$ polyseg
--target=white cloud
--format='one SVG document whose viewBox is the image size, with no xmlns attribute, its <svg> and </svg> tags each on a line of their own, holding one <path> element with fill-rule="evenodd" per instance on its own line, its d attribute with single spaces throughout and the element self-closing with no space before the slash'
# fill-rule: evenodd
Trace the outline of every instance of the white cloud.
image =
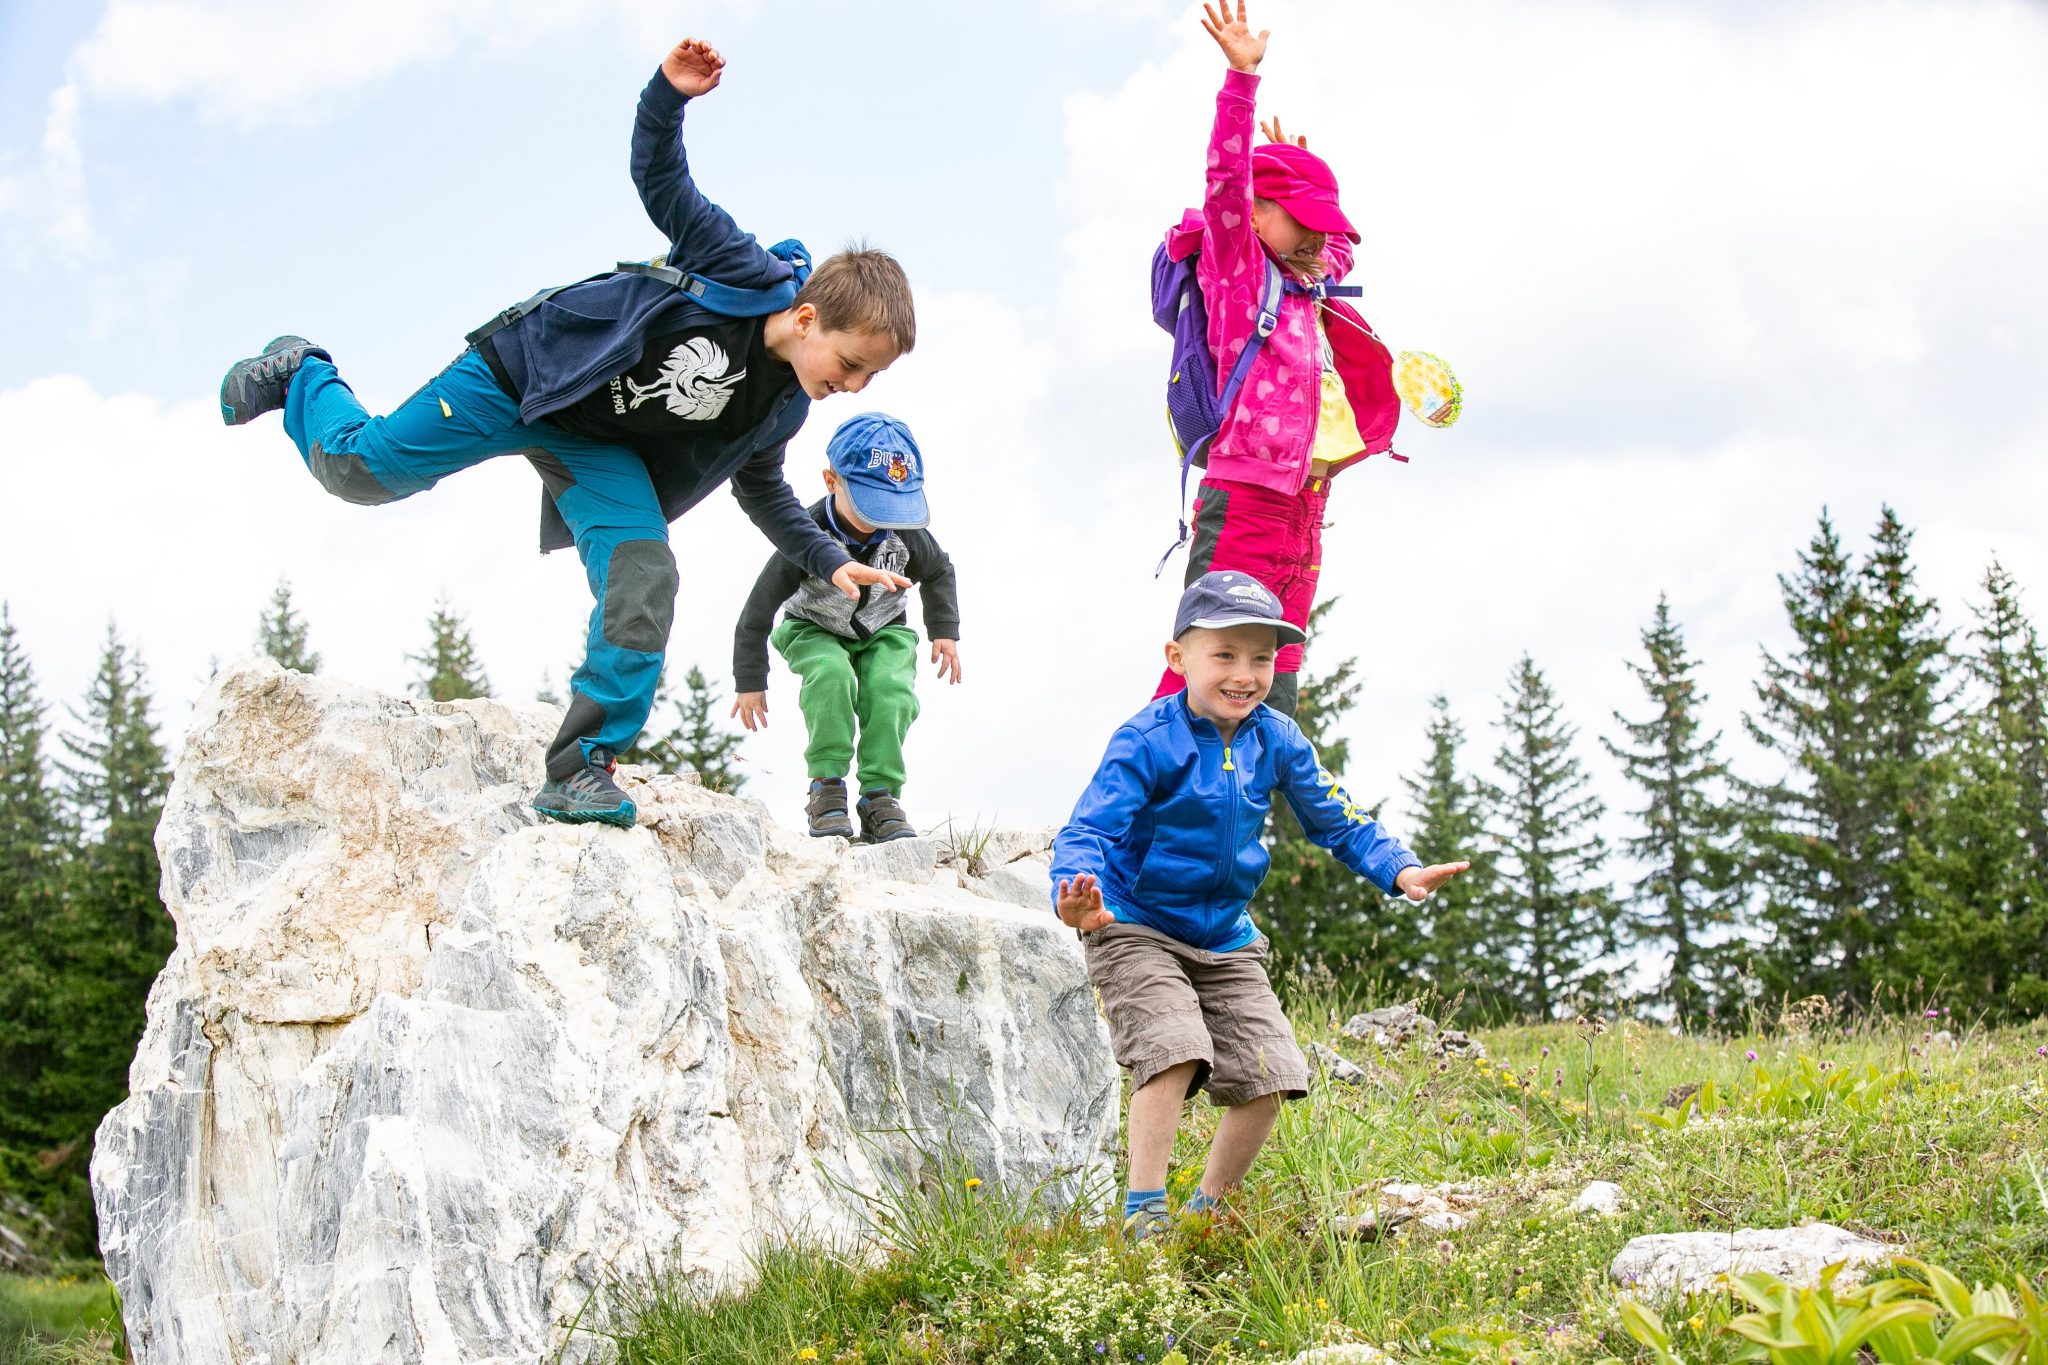
<svg viewBox="0 0 2048 1365">
<path fill-rule="evenodd" d="M 68 81 L 49 94 L 37 157 L 26 167 L 18 156 L 0 160 L 0 224 L 6 224 L 8 254 L 17 261 L 47 253 L 62 263 L 75 265 L 91 253 L 97 241 L 87 196 L 80 128 L 81 93 L 77 83 Z"/>
</svg>

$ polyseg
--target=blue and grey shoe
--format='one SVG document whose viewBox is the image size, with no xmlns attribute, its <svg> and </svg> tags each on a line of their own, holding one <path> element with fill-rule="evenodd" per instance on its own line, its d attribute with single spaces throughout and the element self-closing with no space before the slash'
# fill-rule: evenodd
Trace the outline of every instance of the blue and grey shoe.
<svg viewBox="0 0 2048 1365">
<path fill-rule="evenodd" d="M 635 805 L 616 784 L 613 777 L 616 767 L 611 750 L 599 747 L 590 750 L 586 766 L 564 779 L 550 779 L 531 802 L 532 807 L 546 818 L 569 823 L 601 822 L 624 828 L 633 827 L 637 813 Z"/>
<path fill-rule="evenodd" d="M 853 838 L 855 834 L 854 826 L 848 812 L 846 787 L 843 779 L 825 779 L 813 778 L 810 784 L 806 809 L 807 831 L 811 836 Z"/>
<path fill-rule="evenodd" d="M 889 791 L 879 789 L 862 793 L 856 804 L 863 843 L 878 843 L 916 837 L 917 832 L 897 800 Z"/>
<path fill-rule="evenodd" d="M 281 409 L 291 380 L 306 358 L 313 356 L 331 360 L 327 351 L 300 337 L 288 335 L 275 338 L 256 356 L 237 361 L 226 373 L 221 384 L 220 399 L 223 422 L 229 426 L 244 424 L 265 413 Z"/>
<path fill-rule="evenodd" d="M 1175 1220 L 1164 1197 L 1154 1197 L 1144 1201 L 1124 1218 L 1123 1229 L 1126 1240 L 1139 1241 L 1171 1231 Z"/>
</svg>

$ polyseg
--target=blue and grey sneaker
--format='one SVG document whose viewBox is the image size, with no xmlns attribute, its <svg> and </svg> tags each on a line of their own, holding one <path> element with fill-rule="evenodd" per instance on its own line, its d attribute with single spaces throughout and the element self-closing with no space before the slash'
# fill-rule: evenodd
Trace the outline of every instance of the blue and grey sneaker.
<svg viewBox="0 0 2048 1365">
<path fill-rule="evenodd" d="M 812 836 L 854 838 L 855 830 L 847 809 L 846 788 L 843 779 L 814 779 L 810 783 L 806 812 L 808 833 Z"/>
<path fill-rule="evenodd" d="M 566 779 L 550 779 L 531 802 L 532 808 L 550 819 L 570 823 L 601 822 L 624 828 L 634 826 L 637 811 L 635 805 L 616 784 L 613 777 L 616 767 L 611 751 L 598 746 L 589 751 L 587 765 Z"/>
<path fill-rule="evenodd" d="M 886 790 L 879 789 L 862 793 L 856 804 L 863 843 L 878 843 L 916 837 L 917 833 L 896 798 Z"/>
<path fill-rule="evenodd" d="M 1146 1200 L 1124 1218 L 1123 1229 L 1125 1237 L 1131 1241 L 1140 1241 L 1172 1231 L 1174 1218 L 1164 1197 L 1154 1197 Z"/>
<path fill-rule="evenodd" d="M 265 413 L 283 408 L 291 379 L 309 355 L 331 360 L 327 351 L 300 337 L 288 335 L 274 338 L 259 355 L 236 362 L 225 374 L 220 388 L 220 402 L 224 423 L 230 426 L 244 424 Z"/>
</svg>

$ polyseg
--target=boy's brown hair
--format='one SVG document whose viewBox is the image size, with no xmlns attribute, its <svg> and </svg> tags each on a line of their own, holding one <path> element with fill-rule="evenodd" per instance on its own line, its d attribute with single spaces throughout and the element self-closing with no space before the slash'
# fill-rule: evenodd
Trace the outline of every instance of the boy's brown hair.
<svg viewBox="0 0 2048 1365">
<path fill-rule="evenodd" d="M 791 305 L 812 304 L 822 328 L 833 331 L 867 332 L 888 336 L 901 356 L 914 348 L 916 327 L 910 285 L 900 264 L 888 253 L 857 242 L 817 265 Z"/>
</svg>

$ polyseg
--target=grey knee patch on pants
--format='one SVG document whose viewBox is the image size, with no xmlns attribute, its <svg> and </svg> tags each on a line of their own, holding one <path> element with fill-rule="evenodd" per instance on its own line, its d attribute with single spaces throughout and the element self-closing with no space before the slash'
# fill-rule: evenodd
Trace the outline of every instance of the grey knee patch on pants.
<svg viewBox="0 0 2048 1365">
<path fill-rule="evenodd" d="M 546 771 L 550 780 L 566 780 L 585 766 L 582 740 L 596 737 L 608 717 L 605 708 L 581 693 L 573 693 L 560 730 L 546 752 Z"/>
<path fill-rule="evenodd" d="M 1296 714 L 1298 699 L 1298 688 L 1299 674 L 1286 672 L 1275 673 L 1273 685 L 1264 703 L 1267 707 L 1291 718 Z"/>
<path fill-rule="evenodd" d="M 672 625 L 679 578 L 675 559 L 667 543 L 659 540 L 625 541 L 614 548 L 609 562 L 603 609 L 602 635 L 606 642 L 621 649 L 652 653 L 664 651 Z"/>
<path fill-rule="evenodd" d="M 312 473 L 326 490 L 347 502 L 358 505 L 379 505 L 396 500 L 398 495 L 385 487 L 370 472 L 359 454 L 333 454 L 316 442 L 308 449 L 308 462 Z"/>
</svg>

